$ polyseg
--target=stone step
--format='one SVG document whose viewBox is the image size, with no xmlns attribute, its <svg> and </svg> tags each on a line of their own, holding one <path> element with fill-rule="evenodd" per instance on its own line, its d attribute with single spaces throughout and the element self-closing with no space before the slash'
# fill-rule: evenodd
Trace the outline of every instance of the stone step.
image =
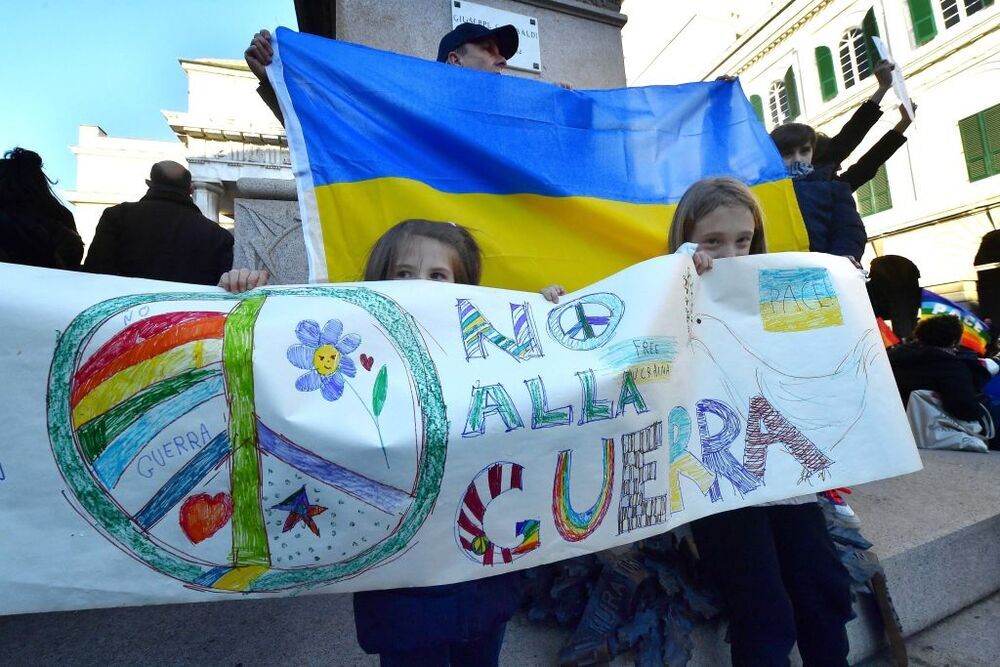
<svg viewBox="0 0 1000 667">
<path fill-rule="evenodd" d="M 981 454 L 964 452 L 923 450 L 924 470 L 914 474 L 859 486 L 848 499 L 861 519 L 863 533 L 872 541 L 885 569 L 890 590 L 906 636 L 910 636 L 1000 590 L 1000 452 Z M 856 661 L 873 654 L 883 641 L 872 632 L 873 624 L 854 621 L 849 628 L 852 646 L 852 660 Z"/>
<path fill-rule="evenodd" d="M 881 560 L 905 635 L 909 637 L 1000 590 L 1000 452 L 985 454 L 944 451 L 922 451 L 924 469 L 918 473 L 859 486 L 847 498 L 862 521 L 862 531 Z M 538 659 L 550 665 L 568 633 L 528 623 L 518 617 L 512 622 L 504 654 L 512 659 Z M 874 655 L 886 645 L 878 614 L 870 596 L 861 596 L 856 607 L 858 617 L 848 625 L 852 664 Z M 695 630 L 695 650 L 690 667 L 712 667 L 729 662 L 723 623 L 710 623 Z M 632 664 L 627 658 L 619 663 Z"/>
<path fill-rule="evenodd" d="M 918 667 L 996 667 L 1000 654 L 1000 634 L 996 630 L 996 624 L 1000 616 L 1000 592 L 995 594 L 947 618 L 907 639 L 906 643 L 911 665 Z M 895 667 L 891 657 L 883 653 L 863 662 L 860 667 Z"/>
<path fill-rule="evenodd" d="M 365 655 L 356 644 L 350 595 L 314 595 L 294 598 L 100 610 L 0 617 L 0 654 L 5 665 L 65 664 L 70 665 L 276 665 L 378 665 L 377 658 Z M 924 452 L 925 469 L 913 475 L 859 486 L 849 500 L 863 521 L 863 530 L 882 559 L 906 634 L 912 635 L 1000 589 L 1000 453 Z M 501 659 L 502 665 L 551 665 L 568 633 L 515 618 L 510 624 Z M 723 624 L 715 623 L 697 628 L 694 638 L 696 648 L 692 667 L 728 664 Z M 882 644 L 872 610 L 863 605 L 849 628 L 854 663 L 874 654 Z M 632 664 L 626 655 L 615 664 Z"/>
</svg>

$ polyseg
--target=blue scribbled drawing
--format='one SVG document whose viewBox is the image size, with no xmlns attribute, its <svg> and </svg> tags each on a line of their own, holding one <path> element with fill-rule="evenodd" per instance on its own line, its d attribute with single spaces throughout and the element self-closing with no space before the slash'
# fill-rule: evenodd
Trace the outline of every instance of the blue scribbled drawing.
<svg viewBox="0 0 1000 667">
<path fill-rule="evenodd" d="M 759 294 L 760 314 L 765 332 L 799 332 L 843 325 L 843 316 L 838 297 L 826 268 L 810 268 L 789 269 L 762 269 L 759 274 Z"/>
<path fill-rule="evenodd" d="M 98 478 L 105 487 L 110 489 L 116 486 L 130 463 L 146 444 L 175 421 L 200 405 L 224 394 L 224 382 L 221 375 L 213 375 L 203 382 L 174 397 L 163 402 L 141 416 L 113 440 L 94 462 L 94 469 Z"/>
<path fill-rule="evenodd" d="M 388 372 L 385 366 L 380 369 L 373 387 L 371 408 L 350 383 L 345 379 L 357 377 L 357 365 L 348 355 L 356 350 L 363 340 L 357 332 L 343 335 L 343 325 L 340 320 L 330 319 L 321 330 L 317 321 L 303 320 L 298 323 L 295 333 L 300 344 L 291 345 L 287 351 L 287 358 L 292 365 L 307 372 L 298 377 L 295 383 L 296 390 L 308 392 L 320 389 L 323 398 L 330 402 L 337 401 L 343 394 L 348 387 L 361 403 L 376 429 L 387 467 L 390 467 L 379 421 L 379 417 L 387 397 Z M 361 355 L 364 368 L 370 371 L 373 361 L 368 355 Z"/>
<path fill-rule="evenodd" d="M 609 346 L 601 355 L 601 359 L 610 369 L 621 370 L 637 364 L 641 364 L 657 362 L 670 363 L 674 361 L 678 350 L 677 338 L 670 336 L 651 336 L 631 338 L 617 342 Z"/>
<path fill-rule="evenodd" d="M 592 350 L 602 347 L 611 339 L 624 313 L 625 304 L 617 295 L 609 293 L 593 293 L 579 298 L 561 305 L 549 312 L 547 325 L 550 333 L 562 346 L 572 350 Z"/>
<path fill-rule="evenodd" d="M 345 377 L 354 378 L 357 371 L 355 363 L 348 355 L 362 343 L 360 335 L 353 333 L 342 336 L 344 326 L 338 319 L 330 319 L 321 331 L 317 322 L 310 320 L 300 321 L 295 332 L 300 344 L 290 346 L 287 351 L 287 359 L 295 366 L 308 372 L 300 376 L 295 383 L 296 389 L 305 392 L 320 389 L 324 398 L 329 401 L 336 401 L 342 396 L 346 382 Z"/>
</svg>

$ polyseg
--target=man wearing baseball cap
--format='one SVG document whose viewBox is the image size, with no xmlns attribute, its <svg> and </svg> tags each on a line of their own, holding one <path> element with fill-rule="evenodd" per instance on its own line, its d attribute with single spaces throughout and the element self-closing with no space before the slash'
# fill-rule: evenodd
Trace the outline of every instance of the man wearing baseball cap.
<svg viewBox="0 0 1000 667">
<path fill-rule="evenodd" d="M 499 73 L 506 67 L 508 59 L 517 53 L 519 38 L 517 30 L 512 24 L 504 25 L 491 30 L 482 25 L 467 22 L 461 24 L 441 38 L 436 61 L 482 71 Z"/>
<path fill-rule="evenodd" d="M 481 71 L 499 73 L 507 66 L 507 60 L 517 53 L 519 41 L 517 29 L 509 24 L 490 29 L 482 25 L 467 22 L 461 24 L 444 36 L 439 45 L 437 61 Z M 270 31 L 263 29 L 254 35 L 250 45 L 245 52 L 245 59 L 250 69 L 260 82 L 257 92 L 283 125 L 283 120 L 274 90 L 267 77 L 265 69 L 273 60 L 273 51 Z"/>
</svg>

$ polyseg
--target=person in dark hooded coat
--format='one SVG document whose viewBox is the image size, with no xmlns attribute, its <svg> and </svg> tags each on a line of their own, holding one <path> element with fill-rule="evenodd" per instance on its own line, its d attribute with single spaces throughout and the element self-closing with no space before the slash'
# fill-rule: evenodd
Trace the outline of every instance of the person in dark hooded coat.
<svg viewBox="0 0 1000 667">
<path fill-rule="evenodd" d="M 924 389 L 936 392 L 941 398 L 943 409 L 954 418 L 964 420 L 977 420 L 983 411 L 978 397 L 991 376 L 987 368 L 976 359 L 961 357 L 955 353 L 963 332 L 961 319 L 953 315 L 940 315 L 926 318 L 920 321 L 914 330 L 915 342 L 896 346 L 887 351 L 897 385 L 905 406 L 912 391 Z"/>
</svg>

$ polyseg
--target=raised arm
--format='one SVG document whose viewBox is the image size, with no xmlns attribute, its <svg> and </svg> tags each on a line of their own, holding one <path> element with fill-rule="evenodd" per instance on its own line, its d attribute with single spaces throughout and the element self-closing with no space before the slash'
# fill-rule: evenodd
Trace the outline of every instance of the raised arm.
<svg viewBox="0 0 1000 667">
<path fill-rule="evenodd" d="M 249 46 L 245 51 L 245 59 L 252 73 L 256 76 L 260 83 L 256 90 L 264 102 L 273 113 L 282 125 L 285 125 L 275 92 L 266 74 L 266 67 L 271 64 L 273 57 L 272 37 L 268 30 L 262 29 L 254 35 Z"/>
<path fill-rule="evenodd" d="M 901 104 L 900 109 L 901 120 L 849 168 L 840 174 L 836 178 L 848 183 L 853 192 L 869 181 L 874 178 L 879 168 L 906 142 L 905 131 L 912 122 L 904 107 Z"/>
<path fill-rule="evenodd" d="M 859 107 L 840 131 L 832 137 L 824 154 L 814 161 L 816 166 L 830 165 L 835 167 L 845 161 L 861 142 L 882 115 L 879 105 L 892 84 L 892 77 L 891 73 L 894 65 L 884 60 L 876 64 L 875 73 L 879 85 L 875 93 Z"/>
</svg>

